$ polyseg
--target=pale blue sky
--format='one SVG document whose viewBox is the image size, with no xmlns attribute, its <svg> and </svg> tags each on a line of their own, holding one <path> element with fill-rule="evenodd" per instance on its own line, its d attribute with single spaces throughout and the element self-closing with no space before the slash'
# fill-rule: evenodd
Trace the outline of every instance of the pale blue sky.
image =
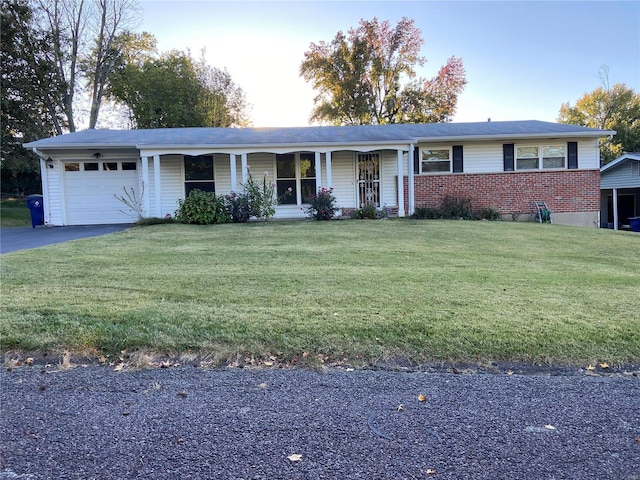
<svg viewBox="0 0 640 480">
<path fill-rule="evenodd" d="M 425 41 L 421 52 L 428 62 L 417 70 L 420 76 L 431 78 L 450 56 L 462 57 L 468 82 L 459 102 L 455 122 L 477 121 L 530 120 L 555 121 L 561 104 L 567 100 L 573 104 L 577 99 L 601 85 L 598 75 L 599 67 L 608 65 L 610 84 L 623 83 L 640 93 L 640 1 L 492 1 L 252 1 L 221 1 L 141 0 L 143 22 L 139 28 L 156 35 L 160 51 L 190 49 L 197 58 L 204 46 L 209 65 L 228 70 L 235 82 L 243 88 L 252 107 L 251 118 L 255 126 L 306 126 L 313 104 L 314 91 L 298 74 L 303 55 L 311 42 L 331 41 L 336 33 L 356 26 L 361 18 L 388 20 L 394 25 L 403 16 L 414 19 Z"/>
</svg>

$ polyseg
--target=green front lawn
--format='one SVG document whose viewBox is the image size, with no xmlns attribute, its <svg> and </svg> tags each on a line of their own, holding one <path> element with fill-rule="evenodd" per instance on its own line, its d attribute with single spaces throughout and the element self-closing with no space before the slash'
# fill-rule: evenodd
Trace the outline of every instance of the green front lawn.
<svg viewBox="0 0 640 480">
<path fill-rule="evenodd" d="M 222 359 L 235 353 L 260 356 L 268 353 L 285 358 L 320 354 L 357 363 L 398 355 L 418 360 L 472 361 L 481 359 L 565 363 L 640 361 L 640 270 L 637 263 L 640 241 L 638 234 L 595 229 L 505 222 L 425 221 L 396 219 L 377 221 L 285 222 L 199 226 L 172 224 L 133 228 L 121 233 L 2 255 L 2 309 L 0 315 L 1 350 L 69 350 L 109 353 L 143 350 L 169 355 L 189 351 Z"/>
<path fill-rule="evenodd" d="M 0 226 L 3 227 L 26 226 L 31 226 L 31 219 L 30 212 L 26 204 L 26 199 L 15 199 L 11 198 L 0 201 Z"/>
</svg>

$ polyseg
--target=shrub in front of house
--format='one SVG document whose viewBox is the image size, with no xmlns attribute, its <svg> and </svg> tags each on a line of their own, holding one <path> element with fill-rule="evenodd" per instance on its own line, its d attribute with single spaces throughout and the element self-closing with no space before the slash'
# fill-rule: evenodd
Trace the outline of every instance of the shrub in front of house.
<svg viewBox="0 0 640 480">
<path fill-rule="evenodd" d="M 197 189 L 191 191 L 187 198 L 178 202 L 178 208 L 175 213 L 176 220 L 183 223 L 192 224 L 211 224 L 228 223 L 230 218 L 225 207 L 224 197 L 214 195 L 214 193 L 206 192 Z"/>
<path fill-rule="evenodd" d="M 449 219 L 459 219 L 472 220 L 476 218 L 472 208 L 472 199 L 468 197 L 463 197 L 445 196 L 442 200 L 439 209 L 442 218 Z"/>
<path fill-rule="evenodd" d="M 275 215 L 275 208 L 278 203 L 278 199 L 275 194 L 276 184 L 268 180 L 268 172 L 265 172 L 261 182 L 254 180 L 250 167 L 247 167 L 247 183 L 243 185 L 248 201 L 248 206 L 251 217 L 255 217 L 259 220 L 267 221 Z"/>
<path fill-rule="evenodd" d="M 381 209 L 372 204 L 368 204 L 356 210 L 355 210 L 351 217 L 354 219 L 381 219 L 389 217 L 389 212 L 386 206 Z"/>
<path fill-rule="evenodd" d="M 237 223 L 243 223 L 248 221 L 251 216 L 251 211 L 248 193 L 242 193 L 232 192 L 224 197 L 225 207 L 232 222 Z"/>
<path fill-rule="evenodd" d="M 414 212 L 411 218 L 418 219 L 454 219 L 502 221 L 502 216 L 499 211 L 489 207 L 474 211 L 472 207 L 473 199 L 466 197 L 445 196 L 442 200 L 439 206 L 435 208 L 429 207 L 417 207 Z"/>
<path fill-rule="evenodd" d="M 312 195 L 307 198 L 308 205 L 305 210 L 305 213 L 311 218 L 318 220 L 331 220 L 339 209 L 336 204 L 336 199 L 333 193 L 333 188 L 328 189 L 323 187 L 319 189 L 315 195 Z"/>
<path fill-rule="evenodd" d="M 477 218 L 481 220 L 496 221 L 501 221 L 503 220 L 502 216 L 500 212 L 490 207 L 479 210 L 476 214 Z"/>
<path fill-rule="evenodd" d="M 442 218 L 440 213 L 437 208 L 425 207 L 416 207 L 414 213 L 411 218 L 418 219 L 438 219 Z"/>
</svg>

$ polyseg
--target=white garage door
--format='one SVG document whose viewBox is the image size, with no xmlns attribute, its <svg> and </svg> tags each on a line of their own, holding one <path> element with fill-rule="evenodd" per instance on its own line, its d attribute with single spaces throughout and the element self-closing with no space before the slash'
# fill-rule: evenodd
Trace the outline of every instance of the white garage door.
<svg viewBox="0 0 640 480">
<path fill-rule="evenodd" d="M 123 187 L 129 189 L 133 187 L 136 194 L 139 198 L 137 162 L 133 160 L 110 160 L 103 161 L 65 162 L 64 167 L 64 182 L 66 221 L 66 225 L 111 224 L 136 222 L 137 216 L 126 205 L 114 198 L 114 194 L 120 196 L 124 194 Z"/>
</svg>

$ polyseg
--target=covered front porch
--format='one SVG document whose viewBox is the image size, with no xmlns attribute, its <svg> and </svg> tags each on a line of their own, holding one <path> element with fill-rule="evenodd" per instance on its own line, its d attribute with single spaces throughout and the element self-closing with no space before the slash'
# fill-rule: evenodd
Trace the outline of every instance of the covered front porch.
<svg viewBox="0 0 640 480">
<path fill-rule="evenodd" d="M 341 212 L 349 212 L 369 204 L 379 208 L 386 207 L 401 217 L 406 215 L 405 199 L 413 196 L 405 194 L 404 177 L 413 173 L 407 152 L 412 151 L 412 145 L 402 145 L 373 150 L 369 144 L 340 150 L 296 149 L 275 148 L 268 150 L 244 151 L 203 149 L 167 150 L 141 150 L 140 187 L 143 212 L 150 217 L 163 217 L 168 214 L 173 215 L 179 200 L 187 197 L 192 190 L 198 189 L 222 195 L 243 191 L 250 174 L 255 182 L 266 181 L 273 185 L 278 199 L 275 218 L 282 219 L 304 218 L 305 214 L 304 207 L 308 198 L 322 188 L 332 188 Z"/>
</svg>

